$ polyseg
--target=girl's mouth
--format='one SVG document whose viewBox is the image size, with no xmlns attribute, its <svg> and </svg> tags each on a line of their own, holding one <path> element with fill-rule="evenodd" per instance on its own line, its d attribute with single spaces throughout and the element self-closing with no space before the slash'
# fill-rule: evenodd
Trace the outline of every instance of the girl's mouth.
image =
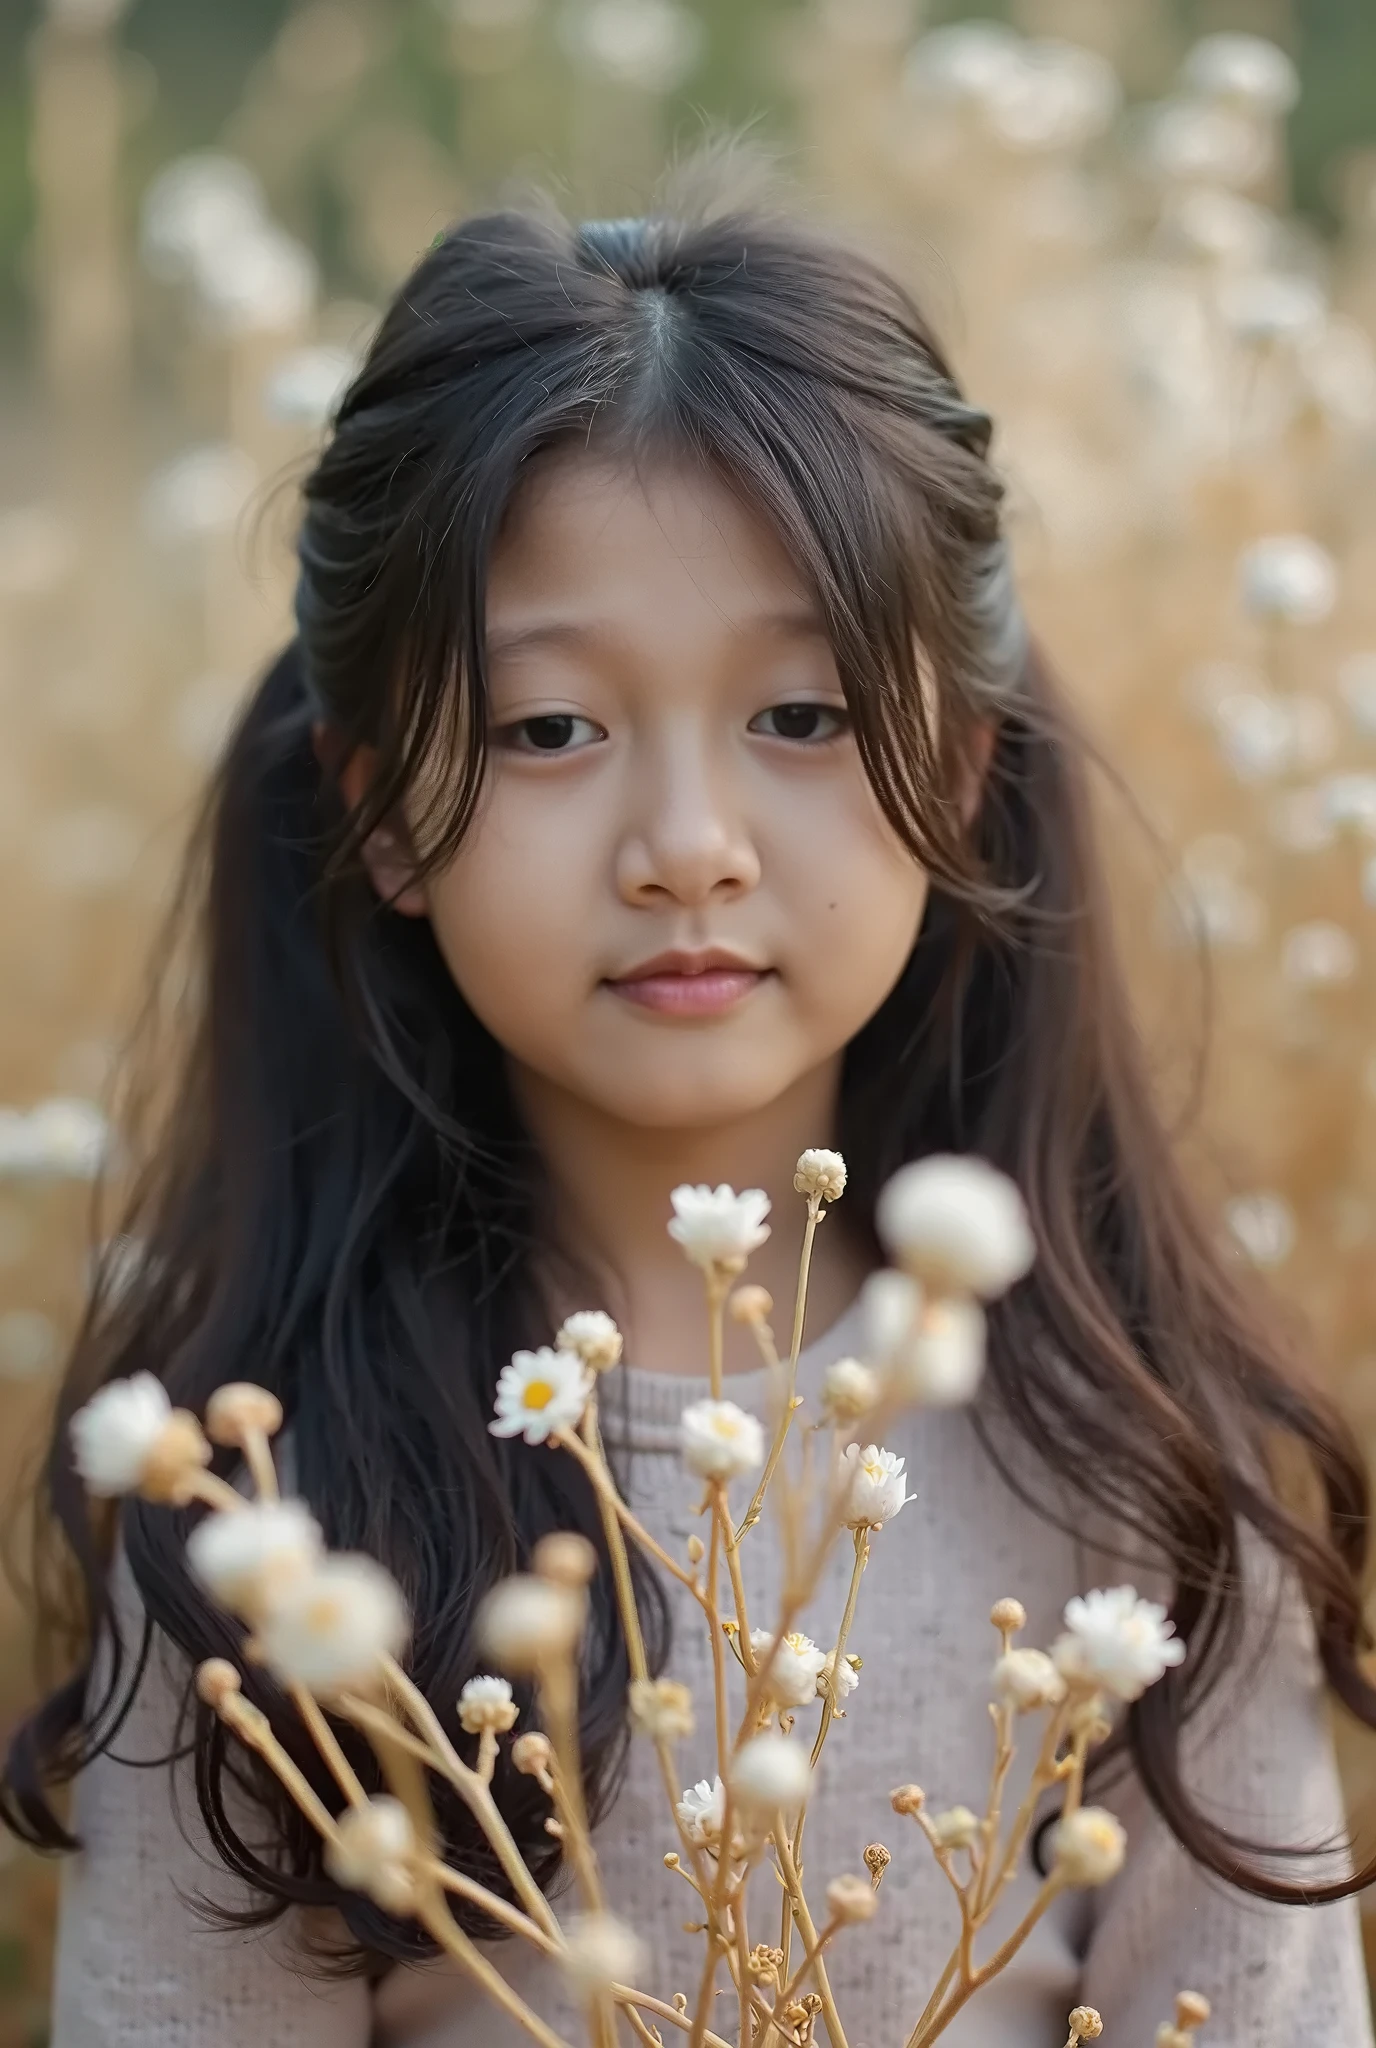
<svg viewBox="0 0 1376 2048">
<path fill-rule="evenodd" d="M 726 953 L 715 952 L 696 956 L 689 954 L 664 954 L 643 963 L 624 976 L 608 980 L 606 985 L 623 999 L 645 1009 L 672 1016 L 701 1017 L 721 1014 L 739 1003 L 766 979 L 770 970 L 760 969 Z"/>
</svg>

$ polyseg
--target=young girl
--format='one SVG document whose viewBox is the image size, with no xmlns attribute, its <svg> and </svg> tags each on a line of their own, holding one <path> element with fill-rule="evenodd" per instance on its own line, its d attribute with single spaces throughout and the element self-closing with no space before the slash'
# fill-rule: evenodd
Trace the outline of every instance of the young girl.
<svg viewBox="0 0 1376 2048">
<path fill-rule="evenodd" d="M 81 1662 L 15 1737 L 5 1779 L 10 1823 L 33 1842 L 66 1851 L 53 2048 L 468 2048 L 521 2038 L 416 1932 L 324 1876 L 316 1837 L 191 1696 L 188 1661 L 234 1652 L 235 1637 L 183 1568 L 188 1512 L 128 1503 L 116 1530 L 90 1510 L 71 1469 L 65 1422 L 101 1380 L 149 1367 L 193 1410 L 226 1380 L 262 1382 L 285 1403 L 290 1477 L 335 1546 L 372 1552 L 402 1583 L 416 1618 L 409 1667 L 455 1740 L 478 1600 L 550 1527 L 599 1528 L 572 1460 L 488 1433 L 497 1372 L 578 1306 L 606 1305 L 627 1337 L 603 1410 L 633 1505 L 679 1555 L 694 1523 L 675 1451 L 678 1413 L 705 1390 L 698 1282 L 664 1231 L 675 1184 L 726 1181 L 770 1193 L 774 1228 L 749 1275 L 789 1301 L 803 1218 L 790 1177 L 805 1146 L 839 1146 L 851 1183 L 817 1245 L 802 1390 L 861 1342 L 855 1296 L 878 1260 L 875 1191 L 899 1163 L 936 1150 L 982 1154 L 1020 1183 L 1039 1238 L 1036 1268 L 991 1314 L 989 1375 L 973 1410 L 917 1413 L 895 1432 L 914 1499 L 877 1544 L 852 1637 L 863 1676 L 809 1812 L 809 1868 L 847 1870 L 876 1836 L 894 1844 L 878 1922 L 837 1952 L 832 1981 L 856 2043 L 898 2048 L 930 1992 L 952 1940 L 950 1893 L 889 1812 L 888 1791 L 916 1774 L 941 1803 L 971 1799 L 988 1777 L 989 1605 L 1016 1594 L 1044 1642 L 1069 1595 L 1106 1581 L 1163 1589 L 1188 1656 L 1127 1713 L 1097 1788 L 1128 1829 L 1126 1870 L 1103 1892 L 1067 1894 L 946 2038 L 996 2048 L 1059 2043 L 1072 2002 L 1100 2006 L 1117 2048 L 1145 2048 L 1182 1984 L 1213 1999 L 1212 2048 L 1370 2043 L 1352 1877 L 1323 1715 L 1322 1677 L 1361 1720 L 1376 1724 L 1358 1597 L 1368 1502 L 1357 1452 L 1332 1412 L 1286 1372 L 1267 1316 L 1240 1293 L 1183 1192 L 1152 1109 L 1112 952 L 1075 744 L 1017 608 L 985 415 L 965 401 L 912 299 L 873 262 L 765 207 L 709 198 L 650 218 L 569 225 L 537 209 L 467 220 L 428 251 L 392 304 L 305 489 L 296 636 L 259 685 L 220 764 L 184 899 L 204 946 L 186 1049 L 124 1220 L 138 1269 L 97 1283 L 59 1415 L 47 1489 L 85 1590 Z M 654 1763 L 623 1740 L 627 1670 L 606 1574 L 598 1580 L 581 1718 L 610 1901 L 652 1940 L 655 1992 L 692 1991 L 701 1954 L 672 1876 Z M 658 1658 L 707 1698 L 707 1646 L 676 1590 L 644 1587 Z M 542 1882 L 558 1874 L 533 1781 L 501 1774 L 500 1798 Z M 579 2038 L 558 1986 L 507 1943 L 500 1965 L 569 2038 Z M 767 1519 L 742 1550 L 753 1602 L 775 1594 L 780 1565 Z M 492 1878 L 462 1807 L 438 1792 L 448 1856 Z M 732 1396 L 758 1410 L 765 1388 L 737 1328 Z M 250 1674 L 249 1688 L 309 1770 L 287 1702 Z M 1289 1506 L 1269 1475 L 1282 1462 L 1307 1480 Z M 70 1824 L 49 1800 L 74 1779 Z"/>
</svg>

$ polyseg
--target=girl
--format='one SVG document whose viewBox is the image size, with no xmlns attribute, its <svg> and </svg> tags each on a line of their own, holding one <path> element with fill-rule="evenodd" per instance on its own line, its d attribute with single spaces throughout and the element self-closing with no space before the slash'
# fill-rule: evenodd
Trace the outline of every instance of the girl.
<svg viewBox="0 0 1376 2048">
<path fill-rule="evenodd" d="M 296 636 L 259 685 L 220 764 L 183 900 L 204 943 L 191 1034 L 123 1224 L 144 1250 L 134 1275 L 97 1281 L 63 1400 L 46 1487 L 85 1590 L 81 1661 L 15 1737 L 5 1779 L 10 1823 L 35 1844 L 66 1850 L 53 2047 L 466 2048 L 513 2037 L 414 1930 L 325 1878 L 314 1836 L 189 1695 L 187 1663 L 234 1647 L 182 1567 L 190 1515 L 129 1503 L 117 1531 L 92 1515 L 71 1472 L 65 1421 L 101 1380 L 149 1366 L 194 1410 L 224 1381 L 255 1379 L 285 1402 L 293 1483 L 337 1546 L 371 1551 L 401 1580 L 416 1618 L 410 1668 L 455 1738 L 477 1601 L 550 1527 L 598 1528 L 570 1459 L 487 1433 L 497 1372 L 575 1307 L 605 1303 L 627 1335 L 605 1412 L 634 1506 L 676 1551 L 691 1532 L 673 1425 L 704 1388 L 698 1283 L 664 1233 L 674 1183 L 728 1180 L 772 1195 L 775 1227 L 750 1276 L 790 1299 L 802 1217 L 788 1183 L 804 1146 L 839 1145 L 851 1186 L 817 1247 L 803 1391 L 860 1342 L 854 1298 L 875 1263 L 874 1193 L 899 1163 L 937 1149 L 983 1154 L 1020 1182 L 1040 1239 L 1036 1269 L 992 1315 L 990 1372 L 975 1410 L 920 1413 L 899 1431 L 915 1500 L 877 1545 L 852 1639 L 866 1666 L 808 1822 L 810 1868 L 832 1873 L 894 1824 L 886 1793 L 916 1771 L 944 1802 L 984 1785 L 990 1602 L 1016 1594 L 1044 1642 L 1068 1597 L 1109 1573 L 1162 1584 L 1189 1655 L 1126 1716 L 1100 1787 L 1128 1828 L 1127 1869 L 1104 1893 L 1068 1895 L 947 2038 L 997 2048 L 1058 2042 L 1073 2001 L 1101 2006 L 1121 2048 L 1144 2048 L 1182 1983 L 1214 1999 L 1213 2048 L 1371 2042 L 1320 1676 L 1368 1724 L 1376 1701 L 1358 1666 L 1367 1491 L 1339 1420 L 1283 1368 L 1270 1321 L 1239 1293 L 1184 1195 L 1153 1112 L 1111 950 L 1075 743 L 1017 608 L 985 415 L 966 402 L 912 299 L 873 262 L 758 203 L 736 210 L 710 193 L 647 219 L 570 225 L 541 209 L 470 219 L 437 242 L 394 300 L 305 488 Z M 623 1742 L 626 1666 L 606 1580 L 598 1580 L 582 1724 L 611 1902 L 653 1940 L 656 1992 L 689 1989 L 698 1951 L 670 1877 L 654 1766 Z M 949 1894 L 902 1841 L 871 1933 L 839 1951 L 832 1981 L 862 2043 L 902 2043 L 950 1946 Z M 707 1696 L 702 1632 L 647 1585 L 660 1662 Z M 543 1882 L 557 1874 L 532 1781 L 505 1775 L 500 1797 Z M 567 2035 L 578 2033 L 557 1987 L 508 1947 L 501 1965 Z M 779 1563 L 766 1522 L 743 1551 L 754 1603 L 773 1598 Z M 450 1859 L 480 1861 L 463 1809 L 440 1800 Z M 764 1396 L 740 1330 L 732 1394 L 748 1409 Z M 1303 1511 L 1268 1476 L 1281 1458 L 1308 1477 Z M 249 1685 L 309 1769 L 282 1697 Z M 51 1800 L 75 1779 L 70 1825 Z"/>
</svg>

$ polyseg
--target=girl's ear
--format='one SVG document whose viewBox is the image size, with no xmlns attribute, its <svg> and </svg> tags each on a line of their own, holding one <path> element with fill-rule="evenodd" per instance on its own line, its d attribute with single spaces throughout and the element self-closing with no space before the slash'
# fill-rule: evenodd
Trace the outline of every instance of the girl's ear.
<svg viewBox="0 0 1376 2048">
<path fill-rule="evenodd" d="M 428 914 L 428 904 L 423 887 L 411 879 L 414 865 L 413 851 L 403 825 L 399 821 L 377 826 L 364 843 L 361 854 L 377 894 L 391 908 L 406 916 L 421 917 Z M 348 809 L 357 809 L 371 785 L 377 763 L 377 749 L 362 744 L 341 764 L 333 747 L 331 729 L 322 722 L 312 726 L 312 744 L 321 767 L 334 775 Z"/>
<path fill-rule="evenodd" d="M 976 725 L 970 739 L 965 765 L 960 803 L 962 822 L 967 829 L 972 825 L 978 812 L 983 793 L 985 779 L 997 737 L 997 722 L 987 718 Z"/>
</svg>

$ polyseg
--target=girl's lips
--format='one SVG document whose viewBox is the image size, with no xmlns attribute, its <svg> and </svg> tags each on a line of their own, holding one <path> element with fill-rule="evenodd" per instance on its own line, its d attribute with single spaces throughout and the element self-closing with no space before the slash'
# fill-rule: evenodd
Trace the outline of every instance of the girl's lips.
<svg viewBox="0 0 1376 2048">
<path fill-rule="evenodd" d="M 693 1017 L 719 1014 L 742 1000 L 767 977 L 764 972 L 742 968 L 713 967 L 697 973 L 663 972 L 608 982 L 608 986 L 621 997 L 641 1007 L 670 1015 Z"/>
</svg>

